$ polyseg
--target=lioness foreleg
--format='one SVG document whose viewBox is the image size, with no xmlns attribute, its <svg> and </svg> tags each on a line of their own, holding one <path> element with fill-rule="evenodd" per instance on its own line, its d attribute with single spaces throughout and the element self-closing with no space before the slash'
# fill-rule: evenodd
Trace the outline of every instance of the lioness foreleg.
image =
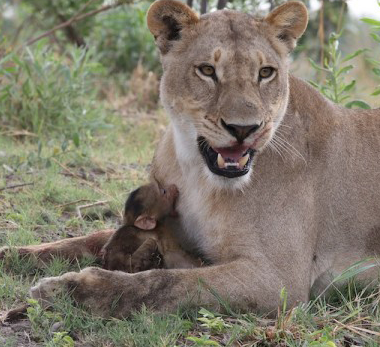
<svg viewBox="0 0 380 347">
<path fill-rule="evenodd" d="M 53 256 L 59 256 L 67 259 L 72 260 L 91 255 L 97 257 L 98 257 L 101 249 L 115 230 L 103 230 L 84 236 L 71 238 L 49 243 L 45 243 L 37 245 L 14 247 L 4 247 L 0 248 L 0 260 L 4 258 L 9 253 L 14 249 L 20 256 L 32 255 L 43 262 L 50 260 Z"/>
<path fill-rule="evenodd" d="M 234 304 L 232 309 L 241 309 L 246 310 L 259 309 L 267 312 L 276 310 L 280 300 L 280 294 L 282 283 L 277 276 L 271 275 L 272 272 L 260 273 L 260 269 L 256 272 L 253 265 L 245 261 L 235 261 L 227 264 L 191 269 L 157 269 L 131 274 L 118 271 L 110 271 L 97 268 L 87 268 L 78 273 L 71 272 L 58 277 L 45 278 L 31 289 L 31 296 L 45 303 L 52 303 L 57 292 L 68 291 L 78 304 L 82 304 L 95 314 L 105 317 L 128 317 L 132 312 L 141 308 L 143 304 L 157 312 L 175 311 L 180 304 L 187 301 L 195 305 L 202 305 L 219 309 L 218 295 Z M 298 300 L 303 300 L 305 296 L 295 294 L 289 290 L 288 302 L 290 306 Z M 214 295 L 213 290 L 218 294 Z"/>
</svg>

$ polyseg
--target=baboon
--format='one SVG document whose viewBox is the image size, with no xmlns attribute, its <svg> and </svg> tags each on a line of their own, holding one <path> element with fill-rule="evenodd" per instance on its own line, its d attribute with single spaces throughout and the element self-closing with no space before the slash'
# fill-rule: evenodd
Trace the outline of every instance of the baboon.
<svg viewBox="0 0 380 347">
<path fill-rule="evenodd" d="M 201 261 L 191 256 L 184 251 L 176 240 L 167 217 L 175 218 L 176 214 L 175 209 L 175 203 L 178 196 L 178 188 L 174 185 L 170 185 L 166 187 L 162 187 L 156 182 L 151 182 L 133 191 L 129 196 L 125 204 L 124 217 L 124 225 L 117 230 L 110 238 L 101 251 L 104 267 L 109 270 L 119 270 L 133 273 L 155 268 L 189 268 L 196 267 L 201 265 Z"/>
</svg>

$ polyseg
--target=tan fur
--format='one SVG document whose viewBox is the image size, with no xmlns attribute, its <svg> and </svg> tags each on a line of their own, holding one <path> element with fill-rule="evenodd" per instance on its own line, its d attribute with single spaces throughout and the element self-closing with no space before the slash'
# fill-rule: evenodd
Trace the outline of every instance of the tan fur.
<svg viewBox="0 0 380 347">
<path fill-rule="evenodd" d="M 180 8 L 184 13 L 178 17 L 181 35 L 173 40 L 148 21 L 159 45 L 166 47 L 162 55 L 163 75 L 161 83 L 161 99 L 171 118 L 171 123 L 157 150 L 153 163 L 152 174 L 164 183 L 176 184 L 180 192 L 177 208 L 180 215 L 179 229 L 183 244 L 190 249 L 199 249 L 214 265 L 195 269 L 152 270 L 132 275 L 91 269 L 44 280 L 31 290 L 34 296 L 49 300 L 53 297 L 52 289 L 71 284 L 76 288 L 73 293 L 75 299 L 104 315 L 124 316 L 144 304 L 159 311 L 173 310 L 186 298 L 193 299 L 197 304 L 215 306 L 218 302 L 209 289 L 210 285 L 236 309 L 268 311 L 274 312 L 279 302 L 281 288 L 286 287 L 289 293 L 288 305 L 307 300 L 312 289 L 321 290 L 341 271 L 356 261 L 379 253 L 380 199 L 380 110 L 349 110 L 332 104 L 306 83 L 289 75 L 287 53 L 303 30 L 307 19 L 305 8 L 301 3 L 291 2 L 283 4 L 265 19 L 256 19 L 249 15 L 227 10 L 219 11 L 202 16 L 191 24 L 180 18 L 194 18 L 193 12 L 176 1 L 155 2 L 148 14 L 148 18 Z M 200 134 L 215 148 L 232 146 L 235 140 L 221 125 L 221 118 L 232 124 L 247 125 L 264 123 L 262 128 L 244 140 L 256 149 L 254 165 L 246 175 L 236 178 L 224 178 L 210 172 L 197 146 L 197 138 Z M 218 83 L 200 74 L 196 67 L 203 62 L 215 66 Z M 274 77 L 258 84 L 259 67 L 274 66 L 277 71 Z M 83 277 L 93 277 L 104 290 L 100 291 L 85 284 Z M 115 312 L 109 309 L 114 298 L 120 299 Z M 219 59 L 215 59 L 217 50 L 221 52 Z"/>
</svg>

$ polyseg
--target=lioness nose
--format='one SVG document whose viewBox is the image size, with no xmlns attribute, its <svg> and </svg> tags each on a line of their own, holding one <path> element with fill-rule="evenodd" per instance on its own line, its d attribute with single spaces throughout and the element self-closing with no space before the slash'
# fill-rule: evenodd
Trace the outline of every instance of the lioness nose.
<svg viewBox="0 0 380 347">
<path fill-rule="evenodd" d="M 245 138 L 246 138 L 260 128 L 261 124 L 245 125 L 227 124 L 222 118 L 221 122 L 222 126 L 233 136 L 239 141 L 237 142 L 243 142 Z"/>
</svg>

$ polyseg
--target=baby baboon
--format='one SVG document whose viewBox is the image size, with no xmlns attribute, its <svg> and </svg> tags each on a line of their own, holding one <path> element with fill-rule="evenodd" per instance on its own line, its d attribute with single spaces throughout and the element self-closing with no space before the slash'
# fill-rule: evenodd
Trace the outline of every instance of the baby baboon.
<svg viewBox="0 0 380 347">
<path fill-rule="evenodd" d="M 201 261 L 192 257 L 181 248 L 174 236 L 168 222 L 168 216 L 175 216 L 175 203 L 178 193 L 176 186 L 161 187 L 157 182 L 153 182 L 140 187 L 133 191 L 129 196 L 126 202 L 124 214 L 124 225 L 113 234 L 103 248 L 102 253 L 105 268 L 111 270 L 119 270 L 133 273 L 154 268 L 188 268 L 201 266 Z"/>
</svg>

